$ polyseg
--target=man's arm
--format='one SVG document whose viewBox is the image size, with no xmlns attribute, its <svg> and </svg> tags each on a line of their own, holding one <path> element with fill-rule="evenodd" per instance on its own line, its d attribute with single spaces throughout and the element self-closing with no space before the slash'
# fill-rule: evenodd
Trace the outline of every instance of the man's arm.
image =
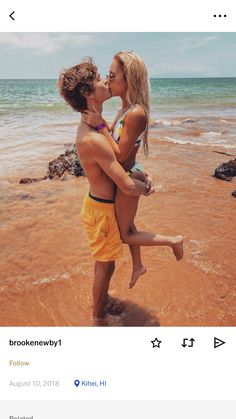
<svg viewBox="0 0 236 419">
<path fill-rule="evenodd" d="M 104 136 L 101 134 L 94 134 L 91 143 L 91 151 L 95 160 L 101 168 L 112 180 L 122 192 L 128 195 L 139 196 L 145 193 L 146 184 L 138 180 L 134 181 L 128 175 L 122 167 L 117 160 L 114 152 Z"/>
</svg>

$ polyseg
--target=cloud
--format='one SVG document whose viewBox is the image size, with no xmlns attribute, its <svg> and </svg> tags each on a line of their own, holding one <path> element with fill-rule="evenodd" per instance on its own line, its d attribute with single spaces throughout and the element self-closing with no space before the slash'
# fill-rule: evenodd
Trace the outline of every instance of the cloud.
<svg viewBox="0 0 236 419">
<path fill-rule="evenodd" d="M 178 45 L 177 43 L 177 46 L 176 51 L 180 53 L 184 53 L 188 51 L 192 51 L 195 49 L 202 48 L 209 45 L 211 43 L 217 39 L 218 39 L 218 35 L 210 35 L 204 36 L 200 34 L 196 37 L 188 36 L 185 38 L 181 39 L 181 43 Z"/>
<path fill-rule="evenodd" d="M 0 33 L 0 45 L 5 45 L 12 48 L 20 48 L 26 50 L 31 50 L 36 55 L 45 55 L 54 53 L 61 50 L 66 46 L 81 47 L 85 47 L 93 43 L 93 34 L 59 33 Z"/>
<path fill-rule="evenodd" d="M 219 41 L 222 34 L 212 34 L 190 33 L 184 34 L 176 34 L 172 37 L 170 35 L 159 43 L 156 49 L 156 60 L 149 56 L 148 63 L 149 72 L 152 77 L 200 77 L 217 76 L 219 73 L 219 64 L 214 54 L 215 51 L 219 52 Z"/>
</svg>

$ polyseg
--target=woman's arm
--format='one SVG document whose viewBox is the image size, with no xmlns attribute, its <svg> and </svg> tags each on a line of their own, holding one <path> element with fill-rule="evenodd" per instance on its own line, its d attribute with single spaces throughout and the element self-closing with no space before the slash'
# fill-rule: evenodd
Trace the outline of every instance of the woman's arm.
<svg viewBox="0 0 236 419">
<path fill-rule="evenodd" d="M 112 125 L 108 125 L 110 124 L 104 119 L 103 120 L 103 121 L 106 126 L 106 130 L 107 128 L 108 133 L 110 133 L 112 129 L 111 126 Z"/>
<path fill-rule="evenodd" d="M 121 163 L 125 162 L 128 158 L 134 147 L 137 139 L 140 135 L 145 129 L 146 125 L 146 117 L 144 112 L 141 107 L 136 107 L 129 111 L 125 119 L 125 124 L 118 145 L 113 139 L 109 132 L 109 125 L 99 130 L 106 138 L 110 144 L 116 156 L 118 161 Z M 96 109 L 93 111 L 86 111 L 82 116 L 82 120 L 95 128 L 97 126 L 104 122 L 102 117 Z"/>
<path fill-rule="evenodd" d="M 93 106 L 89 109 L 88 109 L 81 114 L 82 120 L 84 122 L 88 124 L 94 128 L 99 125 L 101 124 L 105 124 L 106 127 L 108 132 L 111 132 L 112 128 L 112 124 L 111 126 L 102 116 L 101 112 L 97 110 L 95 106 Z"/>
<path fill-rule="evenodd" d="M 120 162 L 119 157 L 120 153 L 120 149 L 119 145 L 115 142 L 113 138 L 110 134 L 107 128 L 108 127 L 105 127 L 98 131 L 101 133 L 105 136 L 112 148 L 115 154 L 118 161 Z"/>
<path fill-rule="evenodd" d="M 104 120 L 100 112 L 94 107 L 91 109 L 89 109 L 85 111 L 82 115 L 82 121 L 95 128 L 100 125 L 105 124 L 105 127 L 99 129 L 99 133 L 103 134 L 106 138 L 111 146 L 116 156 L 117 160 L 119 160 L 119 158 L 120 150 L 118 145 L 110 134 L 112 128 L 111 127 L 106 120 Z"/>
</svg>

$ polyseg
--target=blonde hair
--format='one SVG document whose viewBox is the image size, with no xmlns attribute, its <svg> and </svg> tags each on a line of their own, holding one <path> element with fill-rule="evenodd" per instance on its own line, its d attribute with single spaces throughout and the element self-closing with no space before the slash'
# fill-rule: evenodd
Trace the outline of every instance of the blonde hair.
<svg viewBox="0 0 236 419">
<path fill-rule="evenodd" d="M 138 55 L 131 51 L 119 51 L 114 57 L 120 65 L 124 74 L 125 79 L 127 83 L 127 99 L 128 103 L 132 106 L 137 104 L 141 106 L 144 110 L 147 122 L 145 130 L 142 134 L 143 146 L 143 150 L 146 157 L 148 154 L 148 134 L 149 116 L 150 108 L 149 87 L 149 83 L 148 74 L 146 66 L 144 62 Z"/>
</svg>

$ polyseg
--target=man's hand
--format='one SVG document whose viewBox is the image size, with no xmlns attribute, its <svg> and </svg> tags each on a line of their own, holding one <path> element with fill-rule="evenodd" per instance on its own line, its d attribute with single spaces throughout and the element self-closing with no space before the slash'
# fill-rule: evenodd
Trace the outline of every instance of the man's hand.
<svg viewBox="0 0 236 419">
<path fill-rule="evenodd" d="M 85 111 L 81 114 L 81 118 L 83 122 L 89 125 L 94 128 L 103 123 L 104 123 L 104 121 L 100 112 L 93 106 L 91 108 Z"/>
</svg>

